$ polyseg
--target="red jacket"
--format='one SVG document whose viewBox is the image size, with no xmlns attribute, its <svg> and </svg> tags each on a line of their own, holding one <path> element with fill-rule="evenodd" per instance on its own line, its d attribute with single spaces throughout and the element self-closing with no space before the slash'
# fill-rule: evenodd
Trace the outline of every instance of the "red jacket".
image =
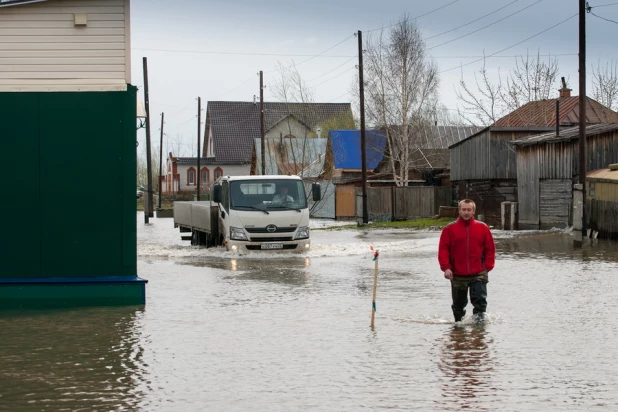
<svg viewBox="0 0 618 412">
<path fill-rule="evenodd" d="M 493 238 L 488 226 L 484 223 L 476 221 L 472 218 L 467 221 L 459 217 L 456 221 L 443 228 L 439 244 L 438 259 L 442 271 L 449 269 L 456 275 L 475 275 L 485 270 L 490 271 L 494 268 L 495 260 L 495 246 Z"/>
</svg>

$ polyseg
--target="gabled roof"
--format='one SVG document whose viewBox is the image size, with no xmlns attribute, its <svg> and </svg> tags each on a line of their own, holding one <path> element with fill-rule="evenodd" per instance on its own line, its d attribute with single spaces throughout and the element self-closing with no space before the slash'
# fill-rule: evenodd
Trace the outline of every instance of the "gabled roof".
<svg viewBox="0 0 618 412">
<path fill-rule="evenodd" d="M 495 122 L 491 127 L 550 127 L 556 125 L 556 99 L 549 99 L 530 102 L 508 114 Z M 586 99 L 586 123 L 590 124 L 601 123 L 614 123 L 618 122 L 618 114 L 605 106 L 588 97 Z M 579 96 L 570 96 L 559 98 L 560 105 L 559 110 L 560 125 L 572 125 L 579 124 Z"/>
<path fill-rule="evenodd" d="M 287 138 L 283 139 L 265 139 L 265 156 L 266 174 L 270 175 L 285 174 L 301 174 L 301 172 L 306 171 L 311 174 L 303 173 L 303 177 L 318 177 L 323 168 L 327 144 L 327 138 Z M 257 137 L 254 141 L 256 153 L 256 174 L 262 174 L 261 149 L 261 139 Z"/>
<path fill-rule="evenodd" d="M 547 133 L 539 135 L 530 136 L 514 140 L 507 142 L 515 146 L 526 146 L 538 144 L 562 142 L 565 141 L 574 140 L 579 138 L 579 126 L 569 128 L 560 130 L 559 136 L 556 136 L 555 132 Z M 597 124 L 586 126 L 586 137 L 593 136 L 599 134 L 618 130 L 618 124 L 614 123 L 607 124 L 608 123 Z"/>
<path fill-rule="evenodd" d="M 204 146 L 205 148 L 208 141 L 209 133 L 212 132 L 213 149 L 218 162 L 250 162 L 253 148 L 253 140 L 261 136 L 260 123 L 260 102 L 209 101 L 207 107 L 206 124 Z M 351 105 L 347 103 L 292 103 L 264 102 L 264 128 L 266 133 L 286 117 L 291 115 L 304 125 L 313 128 L 321 123 L 338 116 L 347 116 L 352 117 Z"/>
<path fill-rule="evenodd" d="M 360 130 L 332 130 L 328 133 L 331 140 L 331 146 L 335 169 L 362 169 L 361 148 L 361 141 Z M 383 132 L 374 130 L 366 130 L 366 166 L 367 170 L 372 170 L 376 168 L 382 159 L 386 145 L 386 139 Z"/>
</svg>

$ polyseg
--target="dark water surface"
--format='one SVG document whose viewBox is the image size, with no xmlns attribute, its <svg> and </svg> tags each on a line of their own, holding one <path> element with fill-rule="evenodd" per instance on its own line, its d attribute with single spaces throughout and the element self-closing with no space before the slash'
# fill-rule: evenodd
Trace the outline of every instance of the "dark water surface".
<svg viewBox="0 0 618 412">
<path fill-rule="evenodd" d="M 469 318 L 460 325 L 452 324 L 449 284 L 442 277 L 435 258 L 439 233 L 397 232 L 313 231 L 312 251 L 300 256 L 270 254 L 237 256 L 222 250 L 195 249 L 182 242 L 169 219 L 154 219 L 146 228 L 138 215 L 138 271 L 148 281 L 146 307 L 135 307 L 5 312 L 0 314 L 0 411 L 263 411 L 318 410 L 322 411 L 403 410 L 452 411 L 618 410 L 618 296 L 618 243 L 600 242 L 574 250 L 570 233 L 555 232 L 495 233 L 499 261 L 490 276 L 488 323 L 476 326 Z M 370 247 L 380 249 L 376 330 L 369 329 L 374 267 Z"/>
</svg>

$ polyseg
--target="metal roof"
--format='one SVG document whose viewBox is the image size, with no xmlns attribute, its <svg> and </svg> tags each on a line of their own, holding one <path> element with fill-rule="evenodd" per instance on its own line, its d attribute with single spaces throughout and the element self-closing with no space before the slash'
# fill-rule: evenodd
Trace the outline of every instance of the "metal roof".
<svg viewBox="0 0 618 412">
<path fill-rule="evenodd" d="M 508 142 L 509 143 L 516 146 L 526 146 L 538 144 L 562 142 L 577 139 L 579 138 L 579 126 L 569 128 L 560 130 L 559 136 L 554 132 L 531 136 L 513 140 Z M 603 123 L 601 124 L 594 124 L 586 127 L 586 137 L 618 130 L 618 123 Z"/>
<path fill-rule="evenodd" d="M 491 126 L 496 127 L 527 127 L 531 126 L 544 127 L 556 126 L 556 99 L 544 100 L 529 102 L 498 120 Z M 618 114 L 605 106 L 588 97 L 586 99 L 586 123 L 590 124 L 597 123 L 613 123 L 618 122 Z M 579 123 L 579 96 L 560 97 L 559 117 L 560 124 L 565 125 L 573 125 Z"/>
<path fill-rule="evenodd" d="M 593 181 L 609 181 L 618 183 L 618 170 L 604 169 L 597 170 L 588 172 L 586 178 Z"/>
</svg>

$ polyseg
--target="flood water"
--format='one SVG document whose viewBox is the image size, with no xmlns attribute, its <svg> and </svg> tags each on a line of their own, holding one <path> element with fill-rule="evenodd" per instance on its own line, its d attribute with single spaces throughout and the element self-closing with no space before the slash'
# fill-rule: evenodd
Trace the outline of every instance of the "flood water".
<svg viewBox="0 0 618 412">
<path fill-rule="evenodd" d="M 145 227 L 142 214 L 138 214 L 138 275 L 149 280 L 145 307 L 95 308 L 47 311 L 17 311 L 0 313 L 0 411 L 330 411 L 391 410 L 459 411 L 618 410 L 618 384 L 618 244 L 600 241 L 574 250 L 571 235 L 562 231 L 509 233 L 494 230 L 498 251 L 496 269 L 490 273 L 487 323 L 478 326 L 469 319 L 455 326 L 450 309 L 450 289 L 437 264 L 438 233 L 403 231 L 312 231 L 312 250 L 304 255 L 255 254 L 240 256 L 217 249 L 199 249 L 181 240 L 170 219 L 154 219 Z M 375 265 L 370 248 L 379 249 L 376 328 L 370 329 L 372 287 Z"/>
</svg>

